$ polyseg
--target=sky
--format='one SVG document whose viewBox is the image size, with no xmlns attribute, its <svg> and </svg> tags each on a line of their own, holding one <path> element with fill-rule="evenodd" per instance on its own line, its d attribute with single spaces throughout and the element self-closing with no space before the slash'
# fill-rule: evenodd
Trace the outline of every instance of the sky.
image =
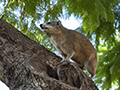
<svg viewBox="0 0 120 90">
<path fill-rule="evenodd" d="M 72 15 L 69 19 L 65 20 L 60 18 L 60 22 L 61 21 L 63 26 L 69 29 L 75 29 L 79 27 L 81 25 L 82 21 L 83 20 L 79 20 L 79 21 Z M 0 90 L 9 90 L 9 89 L 5 84 L 0 81 Z"/>
<path fill-rule="evenodd" d="M 82 22 L 82 20 L 80 20 L 76 19 L 72 14 L 71 17 L 68 19 L 67 20 L 61 19 L 59 20 L 61 21 L 63 26 L 69 29 L 75 29 L 81 26 Z"/>
</svg>

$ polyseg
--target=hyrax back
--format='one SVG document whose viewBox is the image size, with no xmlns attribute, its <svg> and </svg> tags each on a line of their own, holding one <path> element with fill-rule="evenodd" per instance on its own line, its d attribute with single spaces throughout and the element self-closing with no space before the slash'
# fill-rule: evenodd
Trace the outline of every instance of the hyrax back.
<svg viewBox="0 0 120 90">
<path fill-rule="evenodd" d="M 79 64 L 82 69 L 86 69 L 91 75 L 92 78 L 95 75 L 97 66 L 97 53 L 94 47 L 87 37 L 82 34 L 78 32 L 73 30 L 69 30 L 63 27 L 60 21 L 55 21 L 57 22 L 51 21 L 53 22 L 48 22 L 41 24 L 40 25 L 40 26 L 44 31 L 50 39 L 50 40 L 52 43 L 56 48 L 58 52 L 62 55 L 63 59 L 63 61 L 67 61 L 71 59 L 70 58 L 74 61 Z"/>
</svg>

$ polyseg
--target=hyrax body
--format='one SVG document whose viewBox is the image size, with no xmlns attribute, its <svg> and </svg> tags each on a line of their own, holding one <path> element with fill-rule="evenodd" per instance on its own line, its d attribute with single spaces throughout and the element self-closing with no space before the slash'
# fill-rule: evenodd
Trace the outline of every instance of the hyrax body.
<svg viewBox="0 0 120 90">
<path fill-rule="evenodd" d="M 73 30 L 69 30 L 62 26 L 61 22 L 59 21 L 51 21 L 53 22 L 48 22 L 41 24 L 40 25 L 40 26 L 44 31 L 46 34 L 50 39 L 50 40 L 60 54 L 62 55 L 63 59 L 62 61 L 69 61 L 71 59 L 80 65 L 80 66 L 83 70 L 87 70 L 91 75 L 92 78 L 95 75 L 97 66 L 97 53 L 94 47 L 87 37 L 82 34 L 78 32 Z"/>
</svg>

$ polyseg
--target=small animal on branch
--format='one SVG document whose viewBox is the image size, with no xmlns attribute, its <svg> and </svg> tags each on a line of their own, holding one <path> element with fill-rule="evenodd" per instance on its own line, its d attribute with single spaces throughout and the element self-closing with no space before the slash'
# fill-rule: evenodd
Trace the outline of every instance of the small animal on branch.
<svg viewBox="0 0 120 90">
<path fill-rule="evenodd" d="M 40 25 L 41 29 L 43 30 L 50 39 L 51 43 L 54 45 L 57 50 L 61 55 L 63 59 L 61 62 L 61 63 L 66 61 L 67 63 L 71 59 L 77 63 L 78 63 L 80 67 L 84 70 L 86 70 L 91 74 L 91 78 L 93 78 L 96 72 L 97 64 L 97 53 L 94 47 L 88 38 L 81 33 L 78 32 L 74 30 L 70 30 L 64 27 L 63 26 L 60 21 L 50 21 L 52 22 L 48 22 L 41 24 Z"/>
</svg>

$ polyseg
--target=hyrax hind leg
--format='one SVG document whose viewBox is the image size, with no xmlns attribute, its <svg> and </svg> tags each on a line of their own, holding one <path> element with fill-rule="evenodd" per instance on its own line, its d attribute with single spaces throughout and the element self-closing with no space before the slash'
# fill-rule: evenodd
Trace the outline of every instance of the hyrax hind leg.
<svg viewBox="0 0 120 90">
<path fill-rule="evenodd" d="M 86 61 L 84 65 L 86 70 L 91 74 L 91 78 L 93 78 L 95 76 L 97 65 L 97 59 L 95 58 L 90 58 L 90 59 Z"/>
</svg>

